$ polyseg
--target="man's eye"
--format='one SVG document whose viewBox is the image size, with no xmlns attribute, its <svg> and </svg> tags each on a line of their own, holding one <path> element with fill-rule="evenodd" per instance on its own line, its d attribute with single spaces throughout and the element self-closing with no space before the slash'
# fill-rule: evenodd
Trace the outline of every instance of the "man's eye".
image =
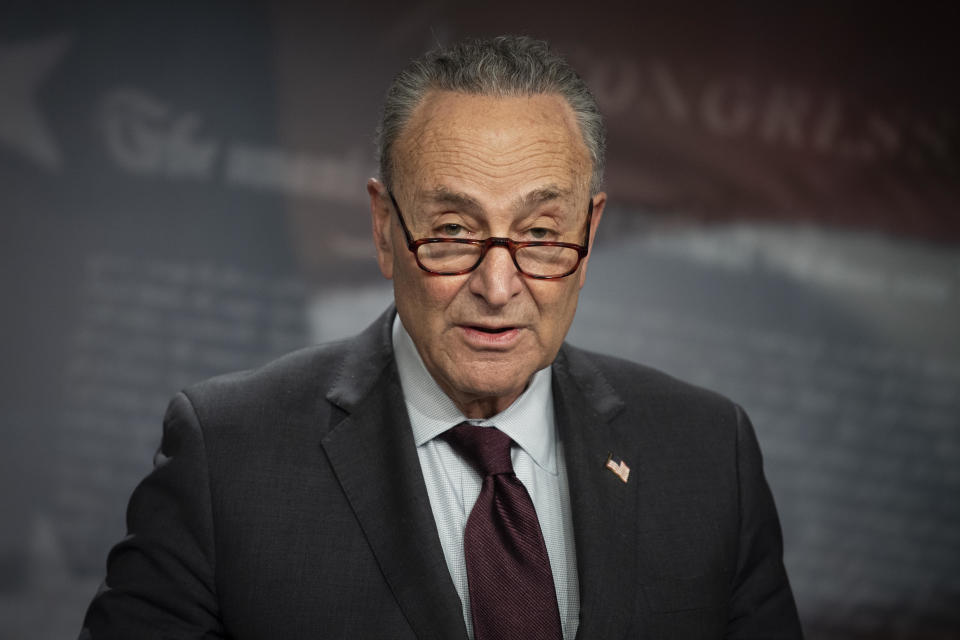
<svg viewBox="0 0 960 640">
<path fill-rule="evenodd" d="M 456 236 L 461 235 L 464 229 L 461 225 L 454 223 L 449 223 L 440 226 L 439 231 L 441 235 L 446 236 Z"/>
<path fill-rule="evenodd" d="M 527 233 L 531 240 L 540 241 L 551 240 L 554 234 L 552 230 L 545 228 L 531 228 Z"/>
</svg>

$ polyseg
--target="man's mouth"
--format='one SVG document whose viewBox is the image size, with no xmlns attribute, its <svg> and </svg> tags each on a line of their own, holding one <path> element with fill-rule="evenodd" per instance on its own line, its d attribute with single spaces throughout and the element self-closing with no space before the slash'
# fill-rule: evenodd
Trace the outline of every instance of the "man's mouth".
<svg viewBox="0 0 960 640">
<path fill-rule="evenodd" d="M 475 348 L 486 350 L 490 349 L 501 350 L 511 348 L 519 341 L 521 334 L 521 327 L 515 325 L 501 326 L 493 326 L 471 325 L 466 324 L 461 326 L 465 340 Z"/>
<path fill-rule="evenodd" d="M 470 326 L 470 328 L 484 333 L 493 334 L 498 334 L 506 332 L 515 328 L 513 326 L 495 327 Z"/>
</svg>

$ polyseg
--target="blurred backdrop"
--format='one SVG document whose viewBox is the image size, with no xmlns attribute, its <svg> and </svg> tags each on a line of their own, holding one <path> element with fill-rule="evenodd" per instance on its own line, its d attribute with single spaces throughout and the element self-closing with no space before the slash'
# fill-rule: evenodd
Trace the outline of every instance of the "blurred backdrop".
<svg viewBox="0 0 960 640">
<path fill-rule="evenodd" d="M 463 36 L 521 32 L 549 39 L 574 62 L 596 93 L 609 125 L 608 207 L 570 342 L 634 359 L 732 396 L 753 416 L 784 527 L 787 564 L 809 638 L 960 638 L 960 85 L 956 80 L 956 22 L 912 3 L 899 9 L 771 6 L 779 3 L 697 5 L 426 0 L 420 3 L 366 3 L 353 9 L 298 2 L 4 2 L 0 11 L 0 183 L 3 376 L 0 394 L 0 638 L 72 638 L 104 571 L 107 550 L 124 534 L 124 507 L 135 484 L 150 468 L 167 399 L 184 385 L 223 371 L 253 366 L 285 351 L 359 331 L 389 303 L 392 291 L 375 266 L 364 183 L 375 171 L 372 135 L 390 77 L 412 56 Z"/>
</svg>

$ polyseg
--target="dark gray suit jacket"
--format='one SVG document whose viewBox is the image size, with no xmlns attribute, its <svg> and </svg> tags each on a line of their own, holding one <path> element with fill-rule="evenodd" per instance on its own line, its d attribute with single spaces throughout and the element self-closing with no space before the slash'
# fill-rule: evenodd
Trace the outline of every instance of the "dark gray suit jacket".
<svg viewBox="0 0 960 640">
<path fill-rule="evenodd" d="M 110 552 L 106 582 L 89 607 L 82 636 L 96 639 L 205 638 L 333 638 L 464 639 L 466 634 L 457 593 L 448 574 L 411 433 L 391 348 L 392 309 L 354 339 L 299 351 L 257 370 L 212 379 L 180 394 L 171 402 L 153 472 L 134 491 L 127 514 L 129 535 Z M 752 428 L 742 410 L 722 397 L 629 362 L 589 353 L 564 345 L 553 366 L 553 383 L 558 427 L 567 458 L 581 596 L 580 639 L 799 638 L 796 608 L 782 564 L 781 532 Z M 631 467 L 626 484 L 603 466 L 611 451 Z"/>
</svg>

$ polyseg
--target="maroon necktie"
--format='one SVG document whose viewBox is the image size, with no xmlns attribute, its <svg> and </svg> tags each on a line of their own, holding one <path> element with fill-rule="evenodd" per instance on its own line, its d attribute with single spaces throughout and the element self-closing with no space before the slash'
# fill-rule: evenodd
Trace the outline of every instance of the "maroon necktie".
<svg viewBox="0 0 960 640">
<path fill-rule="evenodd" d="M 482 488 L 465 527 L 464 548 L 475 640 L 562 640 L 562 630 L 553 579 L 546 548 L 533 504 L 526 489 L 514 473 L 510 454 L 511 438 L 494 427 L 479 427 L 464 422 L 442 434 L 454 449 L 483 475 Z"/>
</svg>

